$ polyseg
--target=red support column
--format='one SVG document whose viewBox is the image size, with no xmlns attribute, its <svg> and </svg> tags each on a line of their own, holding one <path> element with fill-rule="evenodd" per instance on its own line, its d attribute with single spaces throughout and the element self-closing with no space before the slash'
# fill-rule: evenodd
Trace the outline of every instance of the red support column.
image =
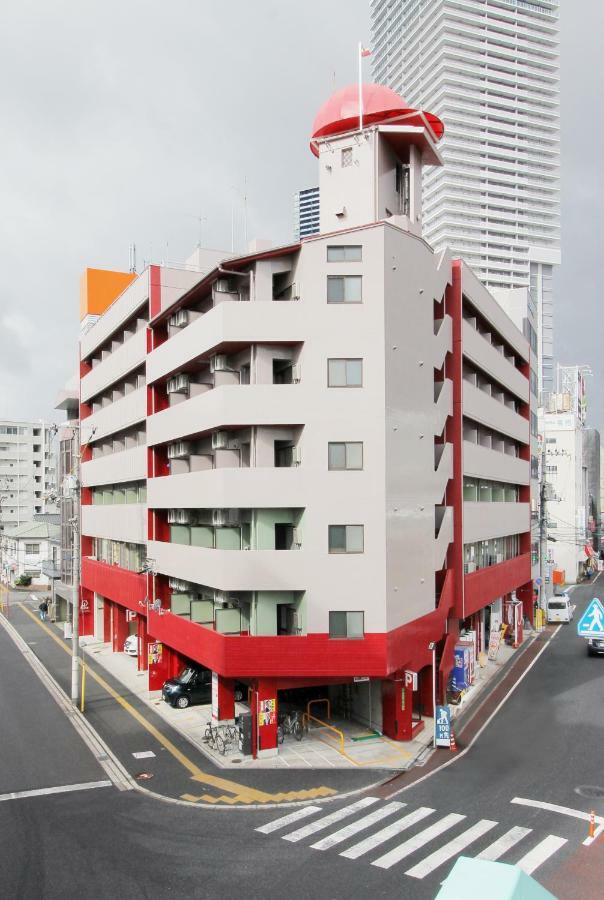
<svg viewBox="0 0 604 900">
<path fill-rule="evenodd" d="M 89 636 L 94 634 L 94 599 L 93 592 L 86 588 L 81 588 L 80 593 L 79 624 L 79 632 L 80 636 Z"/>
<path fill-rule="evenodd" d="M 257 695 L 257 729 L 258 757 L 277 755 L 277 728 L 278 706 L 276 681 L 263 679 L 258 682 Z"/>
<path fill-rule="evenodd" d="M 138 614 L 137 619 L 138 655 L 137 660 L 137 667 L 138 671 L 146 671 L 148 667 L 148 645 L 149 641 L 147 627 L 147 621 L 146 617 Z"/>
<path fill-rule="evenodd" d="M 233 719 L 235 715 L 234 684 L 233 679 L 227 679 L 213 673 L 213 677 L 217 680 L 217 720 Z"/>
<path fill-rule="evenodd" d="M 111 642 L 112 638 L 111 637 L 112 630 L 111 629 L 111 620 L 113 603 L 106 598 L 104 598 L 103 613 L 103 642 Z"/>
<path fill-rule="evenodd" d="M 112 648 L 113 652 L 122 652 L 125 640 L 128 636 L 128 624 L 126 620 L 126 609 L 117 604 L 112 604 Z"/>
</svg>

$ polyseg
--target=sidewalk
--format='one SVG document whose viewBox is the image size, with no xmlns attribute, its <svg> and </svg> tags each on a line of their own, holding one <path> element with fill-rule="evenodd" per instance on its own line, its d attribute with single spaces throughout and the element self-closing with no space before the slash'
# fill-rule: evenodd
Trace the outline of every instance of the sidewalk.
<svg viewBox="0 0 604 900">
<path fill-rule="evenodd" d="M 192 706 L 184 710 L 175 709 L 163 701 L 159 692 L 150 693 L 147 689 L 147 672 L 138 672 L 136 658 L 112 652 L 110 644 L 84 638 L 82 644 L 85 656 L 91 657 L 117 679 L 142 702 L 154 710 L 158 715 L 216 765 L 225 769 L 332 769 L 377 768 L 401 772 L 425 764 L 432 751 L 433 718 L 424 718 L 425 727 L 414 740 L 404 743 L 395 742 L 382 735 L 368 733 L 366 728 L 354 722 L 330 719 L 331 729 L 312 723 L 310 731 L 299 742 L 288 734 L 275 757 L 254 760 L 249 756 L 243 756 L 235 745 L 229 748 L 224 756 L 209 746 L 203 739 L 207 724 L 211 721 L 211 705 Z M 483 668 L 476 664 L 475 683 L 465 692 L 459 705 L 452 707 L 453 720 L 458 721 L 485 693 L 488 686 L 498 682 L 507 669 L 511 660 L 531 643 L 537 633 L 529 631 L 521 647 L 515 650 L 505 645 L 501 645 L 496 661 L 488 660 Z M 236 703 L 236 715 L 248 709 L 245 705 Z M 342 732 L 343 740 L 335 732 Z"/>
</svg>

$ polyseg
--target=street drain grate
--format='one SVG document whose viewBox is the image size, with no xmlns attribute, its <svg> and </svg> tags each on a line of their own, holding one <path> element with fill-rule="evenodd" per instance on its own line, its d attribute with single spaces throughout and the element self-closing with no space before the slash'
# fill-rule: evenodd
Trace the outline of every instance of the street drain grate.
<svg viewBox="0 0 604 900">
<path fill-rule="evenodd" d="M 153 777 L 153 773 L 147 772 L 139 772 L 141 773 L 137 773 L 134 777 L 138 780 L 147 780 L 152 778 Z"/>
<path fill-rule="evenodd" d="M 575 792 L 581 796 L 590 799 L 597 799 L 599 800 L 604 799 L 604 787 L 591 785 L 583 785 L 575 788 Z"/>
</svg>

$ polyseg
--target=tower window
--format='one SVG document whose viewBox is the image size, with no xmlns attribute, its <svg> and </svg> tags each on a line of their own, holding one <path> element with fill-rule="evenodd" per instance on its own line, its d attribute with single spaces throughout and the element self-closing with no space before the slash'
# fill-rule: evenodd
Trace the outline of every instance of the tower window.
<svg viewBox="0 0 604 900">
<path fill-rule="evenodd" d="M 341 166 L 344 167 L 352 166 L 353 162 L 353 152 L 352 148 L 345 148 L 341 150 Z"/>
</svg>

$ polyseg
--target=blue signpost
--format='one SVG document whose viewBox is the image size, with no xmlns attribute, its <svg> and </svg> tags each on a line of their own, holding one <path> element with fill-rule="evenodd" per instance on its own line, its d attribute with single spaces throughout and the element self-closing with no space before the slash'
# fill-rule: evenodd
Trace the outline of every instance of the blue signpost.
<svg viewBox="0 0 604 900">
<path fill-rule="evenodd" d="M 436 706 L 435 729 L 435 745 L 438 747 L 445 747 L 450 748 L 451 744 L 451 716 L 449 706 Z"/>
<path fill-rule="evenodd" d="M 579 636 L 587 638 L 599 638 L 604 639 L 604 607 L 598 598 L 594 598 L 590 603 L 578 622 L 577 628 L 577 632 Z"/>
</svg>

